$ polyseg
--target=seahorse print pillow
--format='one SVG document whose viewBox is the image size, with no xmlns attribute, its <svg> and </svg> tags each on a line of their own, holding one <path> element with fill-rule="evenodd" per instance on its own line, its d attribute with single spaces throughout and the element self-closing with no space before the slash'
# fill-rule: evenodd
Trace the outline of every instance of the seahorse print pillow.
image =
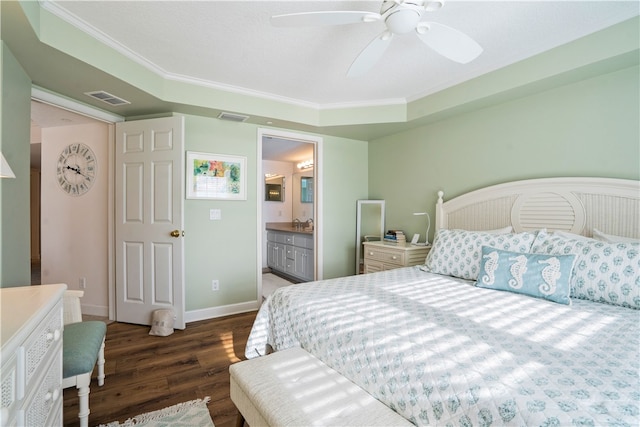
<svg viewBox="0 0 640 427">
<path fill-rule="evenodd" d="M 554 255 L 522 253 L 501 250 L 487 246 L 483 246 L 480 273 L 476 283 L 478 287 L 514 292 L 563 304 L 570 304 L 570 280 L 576 255 Z"/>
</svg>

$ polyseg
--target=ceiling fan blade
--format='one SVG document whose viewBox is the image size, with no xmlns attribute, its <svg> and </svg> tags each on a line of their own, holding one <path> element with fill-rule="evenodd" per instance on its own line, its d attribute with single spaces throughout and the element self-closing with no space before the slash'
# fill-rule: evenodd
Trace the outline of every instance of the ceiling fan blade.
<svg viewBox="0 0 640 427">
<path fill-rule="evenodd" d="M 352 64 L 347 74 L 347 77 L 355 77 L 363 75 L 373 67 L 380 59 L 390 44 L 393 34 L 387 31 L 385 31 L 370 42 L 361 52 Z"/>
<path fill-rule="evenodd" d="M 439 23 L 433 22 L 426 22 L 419 25 L 416 29 L 419 38 L 433 50 L 449 59 L 459 63 L 465 64 L 475 59 L 482 53 L 483 49 L 477 42 L 467 35 L 455 29 Z"/>
<path fill-rule="evenodd" d="M 381 15 L 376 13 L 364 11 L 318 11 L 316 12 L 309 12 L 275 15 L 271 17 L 271 22 L 274 26 L 285 27 L 318 26 L 340 25 L 367 22 L 374 22 L 381 19 Z"/>
</svg>

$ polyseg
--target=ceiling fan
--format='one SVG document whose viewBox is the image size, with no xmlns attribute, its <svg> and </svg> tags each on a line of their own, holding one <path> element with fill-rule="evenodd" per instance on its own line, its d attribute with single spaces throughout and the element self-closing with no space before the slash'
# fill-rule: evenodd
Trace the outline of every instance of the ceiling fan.
<svg viewBox="0 0 640 427">
<path fill-rule="evenodd" d="M 369 43 L 356 58 L 349 69 L 347 76 L 352 77 L 363 75 L 379 61 L 395 35 L 407 33 L 414 30 L 422 42 L 441 55 L 456 62 L 464 64 L 473 60 L 481 54 L 483 49 L 477 42 L 464 33 L 440 23 L 420 21 L 424 13 L 439 10 L 444 4 L 444 0 L 384 0 L 381 9 L 380 13 L 364 11 L 327 11 L 307 12 L 277 15 L 271 16 L 271 21 L 274 26 L 291 27 L 340 25 L 344 24 L 382 22 L 386 24 L 386 29 Z"/>
</svg>

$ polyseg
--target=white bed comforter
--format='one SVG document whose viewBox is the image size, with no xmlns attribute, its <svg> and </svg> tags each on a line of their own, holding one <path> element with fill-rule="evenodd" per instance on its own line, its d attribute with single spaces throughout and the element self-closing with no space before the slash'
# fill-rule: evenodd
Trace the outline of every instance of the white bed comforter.
<svg viewBox="0 0 640 427">
<path fill-rule="evenodd" d="M 640 425 L 640 394 L 639 363 L 640 311 L 581 300 L 573 300 L 569 306 L 506 292 L 477 288 L 466 282 L 424 272 L 414 266 L 384 272 L 295 285 L 277 290 L 261 307 L 247 343 L 246 356 L 252 358 L 264 353 L 267 343 L 277 351 L 299 345 L 417 425 L 520 425 L 533 426 L 606 425 Z"/>
</svg>

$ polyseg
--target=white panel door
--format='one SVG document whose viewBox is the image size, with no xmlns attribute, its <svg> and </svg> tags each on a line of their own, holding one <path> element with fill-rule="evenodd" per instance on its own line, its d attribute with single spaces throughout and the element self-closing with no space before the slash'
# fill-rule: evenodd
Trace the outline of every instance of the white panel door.
<svg viewBox="0 0 640 427">
<path fill-rule="evenodd" d="M 153 310 L 172 308 L 176 316 L 174 327 L 184 330 L 184 291 L 183 198 L 184 180 L 183 117 L 165 118 L 116 123 L 115 187 L 116 291 L 116 321 L 150 326 Z"/>
</svg>

